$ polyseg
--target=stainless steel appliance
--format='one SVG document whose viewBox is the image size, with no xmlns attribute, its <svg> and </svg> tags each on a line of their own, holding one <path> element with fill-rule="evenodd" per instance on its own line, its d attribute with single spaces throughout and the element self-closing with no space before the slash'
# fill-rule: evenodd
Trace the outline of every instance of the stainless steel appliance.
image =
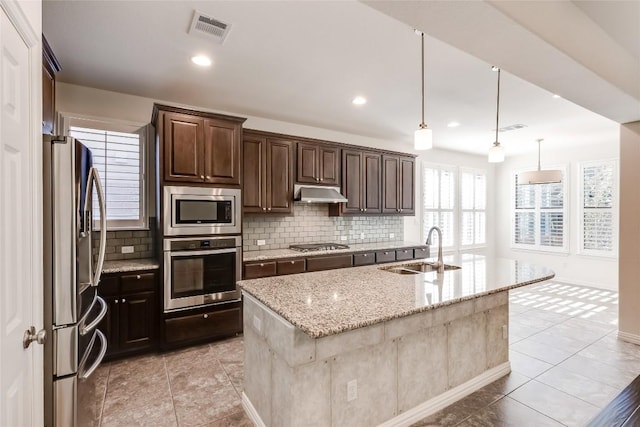
<svg viewBox="0 0 640 427">
<path fill-rule="evenodd" d="M 201 305 L 232 300 L 239 300 L 240 294 L 235 283 L 241 278 L 242 256 L 242 249 L 241 236 L 215 237 L 177 238 L 164 239 L 163 245 L 164 253 L 164 311 L 167 312 L 178 309 L 190 308 Z"/>
<path fill-rule="evenodd" d="M 310 244 L 298 244 L 290 245 L 289 249 L 295 250 L 301 252 L 308 252 L 330 250 L 347 249 L 350 247 L 346 244 L 330 243 L 314 243 Z"/>
<path fill-rule="evenodd" d="M 227 234 L 241 234 L 241 190 L 237 189 L 200 187 L 176 186 L 163 186 L 163 225 L 164 236 L 177 236 Z"/>
<path fill-rule="evenodd" d="M 106 244 L 106 216 L 104 198 L 97 170 L 93 167 L 91 151 L 72 137 L 57 137 L 45 136 L 43 152 L 44 240 L 44 321 L 47 338 L 44 349 L 44 361 L 45 425 L 49 427 L 92 426 L 97 422 L 94 376 L 91 376 L 105 355 L 107 343 L 104 334 L 96 328 L 106 314 L 107 305 L 97 294 L 97 286 L 101 276 Z M 95 262 L 92 255 L 92 206 L 94 189 L 99 203 L 100 240 L 99 253 Z"/>
</svg>

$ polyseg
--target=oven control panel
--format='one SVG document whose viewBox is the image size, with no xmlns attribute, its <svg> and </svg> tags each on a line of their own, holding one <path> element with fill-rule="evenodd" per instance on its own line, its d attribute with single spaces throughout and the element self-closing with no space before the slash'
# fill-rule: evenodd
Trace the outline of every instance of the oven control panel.
<svg viewBox="0 0 640 427">
<path fill-rule="evenodd" d="M 191 238 L 189 239 L 165 239 L 165 250 L 174 251 L 203 250 L 214 249 L 233 248 L 241 246 L 241 242 L 240 237 L 233 236 L 235 237 L 221 238 L 210 238 L 206 239 L 200 238 L 195 239 Z"/>
</svg>

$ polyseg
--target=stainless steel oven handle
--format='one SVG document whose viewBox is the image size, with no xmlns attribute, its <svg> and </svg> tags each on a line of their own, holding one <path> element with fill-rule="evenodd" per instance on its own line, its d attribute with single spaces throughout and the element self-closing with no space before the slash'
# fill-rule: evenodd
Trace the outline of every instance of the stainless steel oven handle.
<svg viewBox="0 0 640 427">
<path fill-rule="evenodd" d="M 79 327 L 79 331 L 80 335 L 85 335 L 96 327 L 102 320 L 106 316 L 107 310 L 107 305 L 105 301 L 100 296 L 96 296 L 96 300 L 101 306 L 101 310 L 97 317 L 88 325 L 84 325 L 84 321 L 86 318 L 81 321 Z M 89 310 L 87 314 L 90 312 L 93 307 L 93 303 L 92 306 Z"/>
<path fill-rule="evenodd" d="M 228 249 L 210 250 L 186 251 L 168 251 L 171 256 L 190 256 L 207 255 L 211 255 L 227 253 L 234 253 L 238 252 L 238 248 L 232 248 Z"/>
<path fill-rule="evenodd" d="M 107 350 L 107 341 L 105 336 L 100 330 L 96 330 L 96 333 L 101 342 L 101 348 L 100 353 L 92 365 L 86 370 L 82 369 L 82 372 L 79 372 L 78 375 L 79 379 L 84 380 L 90 377 L 93 373 L 98 367 L 104 358 Z M 84 366 L 81 367 L 84 368 Z"/>
<path fill-rule="evenodd" d="M 98 170 L 94 167 L 91 167 L 91 174 L 95 183 L 98 196 L 100 215 L 100 239 L 98 259 L 92 282 L 93 287 L 98 285 L 103 269 L 106 247 L 107 226 L 106 209 L 104 195 Z"/>
</svg>

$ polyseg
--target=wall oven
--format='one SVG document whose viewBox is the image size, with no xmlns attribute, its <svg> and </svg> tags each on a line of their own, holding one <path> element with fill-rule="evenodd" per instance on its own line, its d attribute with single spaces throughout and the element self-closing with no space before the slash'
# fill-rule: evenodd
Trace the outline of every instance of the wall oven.
<svg viewBox="0 0 640 427">
<path fill-rule="evenodd" d="M 181 186 L 164 186 L 163 193 L 163 225 L 164 236 L 177 236 L 227 234 L 241 234 L 241 191 L 237 189 Z"/>
<path fill-rule="evenodd" d="M 163 243 L 164 261 L 164 311 L 168 312 L 179 309 L 192 308 L 202 305 L 225 301 L 240 300 L 240 293 L 236 286 L 236 282 L 241 279 L 242 255 L 242 245 L 240 236 L 217 237 L 206 237 L 178 238 L 165 238 Z"/>
</svg>

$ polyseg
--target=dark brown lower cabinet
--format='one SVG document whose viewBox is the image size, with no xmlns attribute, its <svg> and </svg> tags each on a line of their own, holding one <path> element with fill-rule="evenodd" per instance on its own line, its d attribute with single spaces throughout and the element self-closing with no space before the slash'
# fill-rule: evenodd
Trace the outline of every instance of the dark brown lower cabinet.
<svg viewBox="0 0 640 427">
<path fill-rule="evenodd" d="M 228 303 L 223 303 L 192 310 L 185 312 L 168 313 L 164 315 L 162 349 L 169 349 L 208 341 L 212 339 L 232 336 L 242 332 L 242 302 L 236 301 Z"/>
<path fill-rule="evenodd" d="M 160 323 L 157 272 L 148 272 L 120 273 L 105 274 L 98 288 L 98 292 L 107 304 L 107 314 L 98 328 L 107 336 L 107 359 L 157 350 L 158 344 L 158 327 Z"/>
</svg>

